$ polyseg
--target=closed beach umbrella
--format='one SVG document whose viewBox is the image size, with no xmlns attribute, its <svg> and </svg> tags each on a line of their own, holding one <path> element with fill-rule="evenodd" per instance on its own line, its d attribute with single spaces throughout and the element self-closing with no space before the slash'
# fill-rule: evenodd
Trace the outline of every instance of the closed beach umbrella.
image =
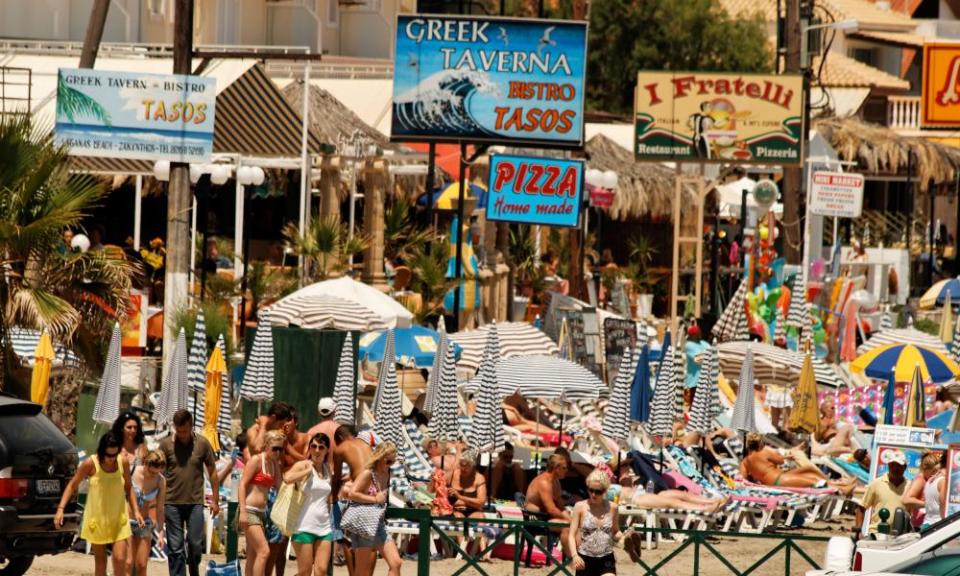
<svg viewBox="0 0 960 576">
<path fill-rule="evenodd" d="M 942 312 L 940 328 L 939 333 L 941 341 L 945 344 L 949 344 L 951 342 L 953 334 L 953 319 L 951 299 L 950 295 L 948 293 Z"/>
<path fill-rule="evenodd" d="M 885 331 L 894 328 L 893 319 L 888 306 L 887 306 L 881 316 L 879 327 L 879 331 Z"/>
<path fill-rule="evenodd" d="M 719 388 L 717 382 L 719 371 L 718 353 L 715 346 L 711 346 L 706 353 L 696 386 L 693 403 L 691 407 L 688 429 L 705 435 L 714 429 L 713 420 L 720 411 L 719 396 Z"/>
<path fill-rule="evenodd" d="M 275 375 L 274 370 L 275 365 L 272 332 L 272 326 L 269 320 L 270 311 L 268 310 L 263 313 L 257 326 L 247 365 L 239 393 L 240 397 L 249 400 L 259 402 L 271 402 L 274 398 Z"/>
<path fill-rule="evenodd" d="M 226 368 L 226 360 L 227 356 L 224 337 L 222 333 L 218 338 L 217 347 L 220 351 L 221 356 L 224 360 L 225 368 L 221 373 L 221 399 L 218 416 L 217 429 L 223 434 L 230 434 L 232 430 L 232 389 L 230 383 L 228 370 Z"/>
<path fill-rule="evenodd" d="M 789 414 L 788 427 L 794 431 L 816 434 L 819 427 L 819 411 L 817 399 L 817 393 L 811 352 L 805 353 L 805 359 L 798 383 L 792 394 L 794 405 Z"/>
<path fill-rule="evenodd" d="M 204 403 L 204 413 L 211 416 L 206 418 L 202 429 L 202 433 L 216 453 L 220 450 L 218 429 L 218 422 L 222 399 L 222 377 L 226 370 L 224 358 L 219 346 L 214 348 L 206 367 L 206 377 Z"/>
<path fill-rule="evenodd" d="M 423 407 L 423 411 L 426 415 L 432 416 L 435 405 L 436 393 L 439 382 L 442 367 L 446 357 L 446 350 L 449 340 L 446 333 L 444 320 L 441 318 L 438 322 L 437 327 L 438 341 L 436 353 L 434 355 L 430 372 L 428 376 L 427 385 Z"/>
<path fill-rule="evenodd" d="M 173 416 L 178 410 L 187 408 L 187 385 L 188 373 L 187 368 L 188 358 L 185 332 L 182 327 L 176 340 L 174 349 L 154 415 L 154 421 L 160 426 L 166 425 L 172 421 Z"/>
<path fill-rule="evenodd" d="M 49 393 L 49 381 L 54 355 L 53 347 L 48 333 L 44 330 L 34 352 L 34 364 L 31 377 L 31 401 L 40 405 L 45 411 Z"/>
<path fill-rule="evenodd" d="M 396 372 L 396 364 L 394 354 L 393 331 L 389 330 L 386 343 L 384 359 L 380 366 L 380 371 L 376 394 L 374 399 L 373 410 L 375 417 L 374 432 L 379 441 L 392 441 L 398 448 L 397 460 L 402 460 L 402 448 L 404 444 L 404 435 L 402 429 L 402 408 L 400 392 Z"/>
<path fill-rule="evenodd" d="M 953 337 L 950 349 L 951 353 L 951 357 L 960 365 L 960 321 L 955 322 L 955 327 Z"/>
<path fill-rule="evenodd" d="M 197 311 L 195 326 L 190 351 L 188 363 L 188 377 L 189 391 L 197 393 L 203 393 L 206 378 L 205 374 L 205 370 L 208 358 L 207 351 L 206 330 L 203 310 L 202 308 Z"/>
<path fill-rule="evenodd" d="M 497 324 L 493 322 L 487 332 L 487 342 L 480 366 L 479 375 L 481 385 L 476 397 L 476 408 L 473 418 L 470 437 L 468 441 L 471 448 L 481 451 L 499 451 L 503 445 L 504 439 L 502 417 L 502 397 L 497 380 L 497 367 L 500 357 L 500 344 L 498 340 Z"/>
<path fill-rule="evenodd" d="M 926 421 L 925 412 L 925 406 L 924 383 L 922 379 L 920 366 L 918 364 L 915 368 L 908 391 L 906 399 L 906 417 L 904 425 L 913 427 L 924 426 Z"/>
<path fill-rule="evenodd" d="M 712 332 L 714 338 L 721 342 L 731 341 L 744 339 L 743 332 L 746 327 L 745 306 L 745 301 L 747 290 L 747 283 L 742 280 L 740 285 L 714 326 Z"/>
<path fill-rule="evenodd" d="M 640 318 L 637 322 L 637 336 L 636 349 L 638 350 L 648 345 L 649 341 L 649 337 L 647 331 L 647 325 L 643 318 Z"/>
<path fill-rule="evenodd" d="M 754 388 L 753 353 L 752 348 L 748 346 L 746 357 L 741 369 L 736 401 L 731 422 L 731 428 L 738 431 L 751 432 L 757 431 L 755 420 Z"/>
<path fill-rule="evenodd" d="M 909 382 L 912 378 L 914 370 L 918 365 L 921 372 L 921 380 L 941 383 L 953 380 L 960 370 L 957 365 L 945 352 L 911 344 L 887 344 L 864 353 L 850 364 L 851 371 L 864 374 L 870 378 L 885 379 L 891 370 L 895 370 L 896 382 Z"/>
<path fill-rule="evenodd" d="M 894 418 L 896 394 L 896 381 L 895 370 L 891 369 L 887 381 L 887 386 L 885 390 L 883 401 L 883 418 L 882 423 L 886 425 L 894 425 Z"/>
<path fill-rule="evenodd" d="M 794 280 L 791 292 L 790 302 L 786 321 L 786 325 L 794 326 L 800 331 L 805 328 L 808 321 L 805 288 L 801 277 L 797 275 Z"/>
<path fill-rule="evenodd" d="M 629 437 L 630 431 L 629 425 L 630 391 L 637 362 L 640 356 L 636 351 L 631 351 L 628 347 L 623 354 L 623 361 L 613 385 L 603 418 L 602 427 L 602 434 L 618 443 L 622 443 Z"/>
<path fill-rule="evenodd" d="M 448 346 L 438 367 L 438 378 L 435 387 L 433 410 L 429 423 L 429 436 L 441 442 L 456 441 L 459 436 L 456 367 L 453 348 Z"/>
<path fill-rule="evenodd" d="M 786 322 L 783 314 L 779 307 L 776 307 L 775 322 L 774 335 L 773 344 L 777 346 L 786 346 L 786 333 L 785 326 Z"/>
<path fill-rule="evenodd" d="M 357 361 L 353 351 L 353 337 L 351 332 L 347 332 L 342 347 L 334 389 L 334 400 L 336 404 L 335 421 L 340 424 L 351 425 L 355 423 L 355 410 L 356 370 Z"/>
<path fill-rule="evenodd" d="M 630 411 L 630 419 L 635 422 L 643 423 L 649 421 L 650 411 L 650 407 L 652 402 L 653 394 L 650 384 L 649 346 L 645 344 L 640 349 L 639 357 L 637 361 L 631 388 Z"/>
<path fill-rule="evenodd" d="M 111 425 L 119 415 L 121 379 L 121 333 L 119 324 L 115 323 L 108 350 L 104 369 L 93 413 L 93 421 Z"/>
<path fill-rule="evenodd" d="M 663 438 L 672 436 L 673 423 L 676 413 L 676 391 L 677 381 L 674 371 L 674 362 L 672 362 L 672 350 L 664 347 L 663 358 L 657 372 L 649 423 L 649 433 L 654 436 L 658 436 Z"/>
</svg>

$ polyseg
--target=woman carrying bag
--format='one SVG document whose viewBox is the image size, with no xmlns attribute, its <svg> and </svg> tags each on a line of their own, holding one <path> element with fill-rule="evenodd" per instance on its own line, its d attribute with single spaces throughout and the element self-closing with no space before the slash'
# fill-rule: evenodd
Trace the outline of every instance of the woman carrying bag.
<svg viewBox="0 0 960 576">
<path fill-rule="evenodd" d="M 355 565 L 354 576 L 372 576 L 377 558 L 377 553 L 383 556 L 388 565 L 388 576 L 400 576 L 402 561 L 395 543 L 387 535 L 384 511 L 389 495 L 389 483 L 390 467 L 396 462 L 397 454 L 396 446 L 388 440 L 377 446 L 369 458 L 364 470 L 357 478 L 350 493 L 350 503 L 344 511 L 342 525 L 344 531 L 349 533 L 355 556 Z M 359 534 L 349 528 L 355 524 L 367 524 L 373 516 L 377 514 L 376 527 L 370 538 L 367 534 Z"/>
<path fill-rule="evenodd" d="M 327 465 L 330 440 L 324 433 L 317 433 L 309 441 L 307 459 L 294 464 L 284 475 L 284 490 L 292 488 L 301 492 L 302 497 L 299 501 L 299 513 L 292 529 L 292 541 L 296 554 L 298 569 L 298 576 L 326 576 L 333 542 L 330 518 L 330 508 L 332 487 L 330 472 Z"/>
</svg>

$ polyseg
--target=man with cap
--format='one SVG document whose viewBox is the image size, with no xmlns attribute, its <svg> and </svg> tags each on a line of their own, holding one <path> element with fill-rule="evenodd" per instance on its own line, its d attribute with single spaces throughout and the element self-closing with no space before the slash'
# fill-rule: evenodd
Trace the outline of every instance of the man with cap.
<svg viewBox="0 0 960 576">
<path fill-rule="evenodd" d="M 891 521 L 897 508 L 906 508 L 903 502 L 903 496 L 908 483 L 904 474 L 907 464 L 906 456 L 901 450 L 887 449 L 880 454 L 880 461 L 888 466 L 888 472 L 872 481 L 868 486 L 859 508 L 857 509 L 855 526 L 862 527 L 866 509 L 871 510 L 871 518 L 869 532 L 875 532 L 878 524 L 880 522 L 879 511 L 884 508 L 889 511 Z"/>
<path fill-rule="evenodd" d="M 334 449 L 336 446 L 335 437 L 335 433 L 339 425 L 334 419 L 336 412 L 336 402 L 330 397 L 322 397 L 318 403 L 317 408 L 320 421 L 307 432 L 307 437 L 311 438 L 318 433 L 322 433 L 327 436 L 330 442 L 330 448 L 328 451 L 329 464 L 332 470 Z"/>
<path fill-rule="evenodd" d="M 709 348 L 709 344 L 701 340 L 701 331 L 698 325 L 694 324 L 687 329 L 687 337 L 685 345 L 685 352 L 687 364 L 686 375 L 684 386 L 684 400 L 687 406 L 692 406 L 693 396 L 696 387 L 700 372 L 701 365 L 697 362 L 696 357 Z"/>
</svg>

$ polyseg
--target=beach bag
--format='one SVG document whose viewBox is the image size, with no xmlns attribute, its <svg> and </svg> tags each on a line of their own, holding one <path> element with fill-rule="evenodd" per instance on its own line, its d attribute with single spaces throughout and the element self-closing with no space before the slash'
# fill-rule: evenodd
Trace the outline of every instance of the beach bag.
<svg viewBox="0 0 960 576">
<path fill-rule="evenodd" d="M 270 513 L 270 519 L 281 532 L 286 536 L 291 536 L 296 528 L 304 501 L 304 494 L 299 482 L 292 483 L 283 483 L 280 488 L 276 500 L 273 504 Z"/>
<path fill-rule="evenodd" d="M 206 576 L 241 576 L 240 561 L 235 561 L 221 564 L 211 560 L 207 565 Z"/>
<path fill-rule="evenodd" d="M 375 504 L 367 504 L 350 501 L 343 511 L 340 526 L 343 532 L 369 540 L 373 540 L 385 516 L 385 505 Z"/>
</svg>

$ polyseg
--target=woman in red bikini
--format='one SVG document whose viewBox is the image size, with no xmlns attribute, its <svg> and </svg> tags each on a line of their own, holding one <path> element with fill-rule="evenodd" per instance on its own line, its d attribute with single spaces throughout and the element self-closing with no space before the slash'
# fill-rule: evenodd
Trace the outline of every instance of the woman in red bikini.
<svg viewBox="0 0 960 576">
<path fill-rule="evenodd" d="M 282 478 L 281 460 L 284 453 L 285 434 L 278 430 L 271 430 L 264 437 L 264 451 L 253 456 L 245 466 L 239 485 L 238 493 L 239 507 L 239 528 L 245 534 L 247 555 L 245 573 L 251 576 L 265 576 L 266 568 L 270 553 L 270 548 L 265 531 L 269 520 L 267 512 L 270 489 L 278 489 Z"/>
</svg>

